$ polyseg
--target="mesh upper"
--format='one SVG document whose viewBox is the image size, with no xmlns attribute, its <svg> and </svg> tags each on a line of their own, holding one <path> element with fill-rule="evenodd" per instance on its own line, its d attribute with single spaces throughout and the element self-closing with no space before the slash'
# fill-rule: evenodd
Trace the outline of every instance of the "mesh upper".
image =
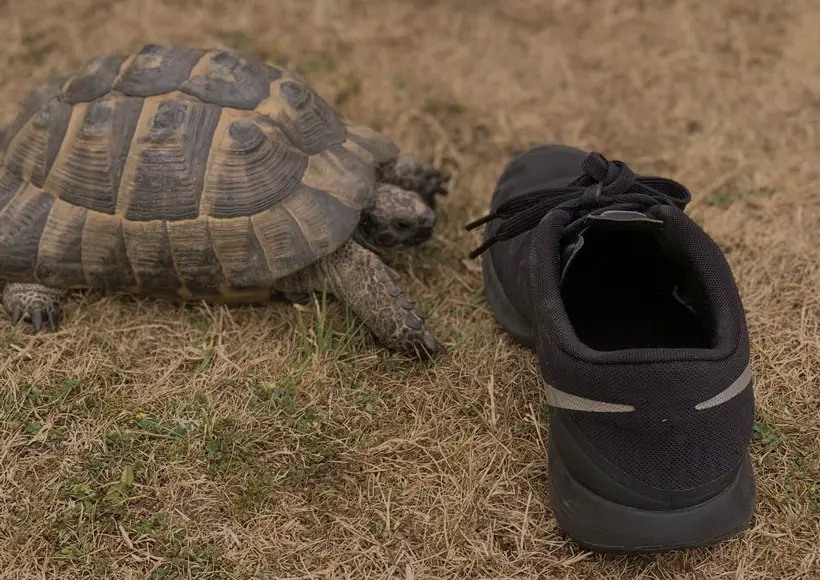
<svg viewBox="0 0 820 580">
<path fill-rule="evenodd" d="M 635 406 L 633 413 L 592 413 L 562 410 L 606 460 L 632 478 L 648 486 L 667 491 L 690 489 L 709 483 L 736 467 L 746 452 L 753 424 L 754 398 L 750 388 L 721 405 L 697 412 L 695 405 L 711 398 L 731 385 L 749 364 L 749 343 L 743 307 L 729 267 L 718 245 L 679 209 L 657 205 L 648 212 L 665 222 L 664 231 L 669 245 L 703 290 L 700 297 L 710 312 L 712 344 L 709 348 L 650 348 L 602 351 L 592 350 L 578 339 L 563 304 L 559 285 L 561 232 L 571 217 L 560 210 L 551 211 L 536 228 L 509 241 L 499 242 L 489 250 L 493 264 L 509 301 L 536 326 L 536 342 L 544 380 L 564 392 L 595 400 Z M 533 150 L 512 163 L 500 178 L 493 205 L 536 186 L 548 186 L 577 177 L 578 154 L 569 163 L 555 158 L 556 167 L 564 162 L 563 170 L 543 164 L 544 148 Z"/>
</svg>

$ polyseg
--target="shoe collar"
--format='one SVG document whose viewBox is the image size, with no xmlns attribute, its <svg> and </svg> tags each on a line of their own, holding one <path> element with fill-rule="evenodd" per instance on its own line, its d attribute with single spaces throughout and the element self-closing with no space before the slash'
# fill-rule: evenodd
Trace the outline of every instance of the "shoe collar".
<svg viewBox="0 0 820 580">
<path fill-rule="evenodd" d="M 577 358 L 591 362 L 621 362 L 627 358 L 632 362 L 657 362 L 679 360 L 718 360 L 730 356 L 748 337 L 742 305 L 727 262 L 717 244 L 678 208 L 666 206 L 654 206 L 641 215 L 616 215 L 582 228 L 578 237 L 566 243 L 562 230 L 575 219 L 570 213 L 557 209 L 547 214 L 531 232 L 528 260 L 532 304 L 538 350 L 543 350 L 548 339 L 550 348 L 560 348 Z M 721 280 L 726 283 L 705 284 L 706 299 L 715 310 L 717 340 L 715 348 L 685 349 L 660 348 L 601 351 L 590 348 L 578 338 L 564 306 L 561 291 L 561 283 L 568 266 L 584 245 L 583 235 L 591 226 L 599 227 L 605 222 L 604 227 L 623 227 L 662 228 L 674 246 L 702 280 L 711 278 Z"/>
</svg>

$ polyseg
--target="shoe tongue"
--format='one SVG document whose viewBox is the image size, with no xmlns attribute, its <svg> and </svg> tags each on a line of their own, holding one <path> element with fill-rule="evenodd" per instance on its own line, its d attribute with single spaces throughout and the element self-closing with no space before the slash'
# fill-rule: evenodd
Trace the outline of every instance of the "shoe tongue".
<svg viewBox="0 0 820 580">
<path fill-rule="evenodd" d="M 636 211 L 618 210 L 609 210 L 598 214 L 590 214 L 585 219 L 585 226 L 572 238 L 565 241 L 561 251 L 561 282 L 563 282 L 570 265 L 585 244 L 584 234 L 590 231 L 658 231 L 664 228 L 664 221 Z"/>
</svg>

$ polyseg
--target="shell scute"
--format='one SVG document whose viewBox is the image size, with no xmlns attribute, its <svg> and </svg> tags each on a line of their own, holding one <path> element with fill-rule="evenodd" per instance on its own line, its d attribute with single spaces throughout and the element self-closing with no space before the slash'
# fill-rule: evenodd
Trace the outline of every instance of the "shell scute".
<svg viewBox="0 0 820 580">
<path fill-rule="evenodd" d="M 173 221 L 195 219 L 199 216 L 201 197 L 214 135 L 223 111 L 217 106 L 200 102 L 179 93 L 148 98 L 141 114 L 128 158 L 128 163 L 119 193 L 117 212 L 127 220 L 140 222 L 156 220 Z"/>
<path fill-rule="evenodd" d="M 37 280 L 42 284 L 59 287 L 80 288 L 87 285 L 82 258 L 82 237 L 88 210 L 65 202 L 61 200 L 56 200 L 40 239 L 35 275 Z"/>
<path fill-rule="evenodd" d="M 40 239 L 55 201 L 53 196 L 26 182 L 8 202 L 0 215 L 0 268 L 2 268 L 3 278 L 8 281 L 16 281 L 34 277 Z"/>
<path fill-rule="evenodd" d="M 73 107 L 69 124 L 44 183 L 43 188 L 65 201 L 97 212 L 112 215 L 116 212 L 119 186 L 123 176 L 129 147 L 135 126 L 134 120 L 142 109 L 142 99 L 111 93 L 89 103 L 79 103 Z"/>
<path fill-rule="evenodd" d="M 127 59 L 123 65 L 123 69 L 112 88 L 130 96 L 149 97 L 163 94 L 178 90 L 188 78 L 194 68 L 207 51 L 203 49 L 194 49 L 172 48 L 157 44 L 150 44 L 145 46 L 137 53 Z"/>
<path fill-rule="evenodd" d="M 55 99 L 43 106 L 18 130 L 16 138 L 10 143 L 5 153 L 5 163 L 8 170 L 32 182 L 38 187 L 42 187 L 62 145 L 72 113 L 72 106 Z"/>
<path fill-rule="evenodd" d="M 68 79 L 62 87 L 61 100 L 69 104 L 76 104 L 82 102 L 90 102 L 108 93 L 112 88 L 119 75 L 121 67 L 126 58 L 122 56 L 109 56 L 96 58 L 88 62 L 80 73 Z"/>
<path fill-rule="evenodd" d="M 253 110 L 270 94 L 269 87 L 271 82 L 281 77 L 281 72 L 277 69 L 255 61 L 249 61 L 229 51 L 208 51 L 202 58 L 186 80 L 180 86 L 181 90 L 206 102 L 242 110 Z"/>
<path fill-rule="evenodd" d="M 279 135 L 274 127 L 266 127 L 246 118 L 226 119 L 219 141 L 213 143 L 209 163 L 209 169 L 203 189 L 201 214 L 217 218 L 229 218 L 252 215 L 266 210 L 281 202 L 291 194 L 300 182 L 309 161 L 307 156 L 290 145 Z"/>
</svg>

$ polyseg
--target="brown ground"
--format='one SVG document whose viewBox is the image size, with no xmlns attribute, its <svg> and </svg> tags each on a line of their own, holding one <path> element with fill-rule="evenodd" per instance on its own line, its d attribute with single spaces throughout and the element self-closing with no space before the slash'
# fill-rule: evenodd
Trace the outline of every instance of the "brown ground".
<svg viewBox="0 0 820 580">
<path fill-rule="evenodd" d="M 35 337 L 0 317 L 0 568 L 3 578 L 114 578 L 657 579 L 808 579 L 820 577 L 820 315 L 820 142 L 820 6 L 813 0 L 655 0 L 405 0 L 132 0 L 8 0 L 0 3 L 0 121 L 9 120 L 20 97 L 40 82 L 101 52 L 134 50 L 147 41 L 236 47 L 256 56 L 297 66 L 350 117 L 378 126 L 407 148 L 449 168 L 455 176 L 453 193 L 441 206 L 440 229 L 428 246 L 398 258 L 396 267 L 431 315 L 431 324 L 450 351 L 427 368 L 388 356 L 332 303 L 325 318 L 287 305 L 229 310 L 100 296 L 76 296 L 60 333 Z M 752 335 L 758 414 L 752 450 L 759 483 L 758 512 L 752 527 L 738 539 L 707 549 L 657 557 L 617 558 L 587 554 L 560 536 L 547 501 L 545 408 L 534 356 L 501 335 L 482 296 L 479 265 L 464 258 L 480 236 L 461 227 L 485 211 L 495 179 L 511 153 L 536 141 L 558 141 L 603 151 L 643 172 L 661 172 L 686 183 L 695 195 L 690 211 L 725 249 L 741 287 Z"/>
</svg>

